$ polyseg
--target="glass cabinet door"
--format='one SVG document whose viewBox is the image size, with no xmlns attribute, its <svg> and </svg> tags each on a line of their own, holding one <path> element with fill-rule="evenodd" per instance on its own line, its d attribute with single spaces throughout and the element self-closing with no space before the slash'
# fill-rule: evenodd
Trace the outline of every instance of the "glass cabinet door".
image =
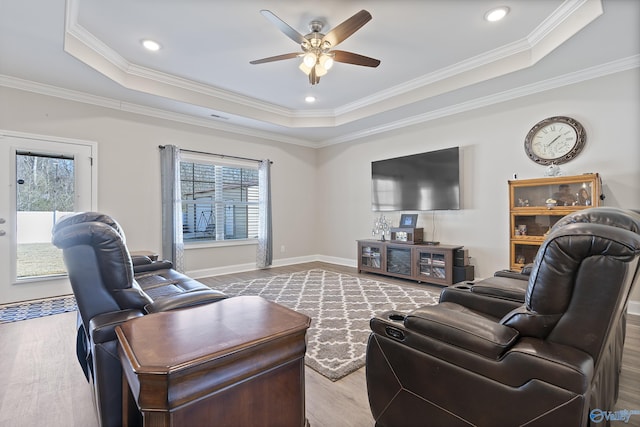
<svg viewBox="0 0 640 427">
<path fill-rule="evenodd" d="M 439 253 L 426 252 L 420 251 L 419 256 L 418 263 L 419 275 L 427 278 L 446 279 L 446 262 L 445 254 Z"/>
<path fill-rule="evenodd" d="M 433 265 L 432 258 L 432 254 L 427 252 L 419 252 L 419 258 L 418 262 L 419 274 L 422 276 L 429 277 L 433 277 L 432 269 Z"/>
<path fill-rule="evenodd" d="M 444 254 L 434 253 L 432 256 L 432 268 L 433 276 L 440 279 L 446 279 L 446 268 L 445 256 Z"/>
<path fill-rule="evenodd" d="M 362 245 L 361 248 L 360 259 L 362 268 L 376 269 L 380 270 L 382 266 L 381 261 L 381 255 L 382 255 L 380 246 L 366 245 Z"/>
<path fill-rule="evenodd" d="M 533 243 L 529 244 L 512 242 L 512 250 L 513 258 L 511 261 L 511 265 L 515 267 L 515 269 L 519 270 L 527 264 L 533 263 L 536 255 L 540 246 L 540 244 Z"/>
<path fill-rule="evenodd" d="M 513 191 L 513 208 L 538 207 L 544 207 L 548 208 L 561 207 L 588 207 L 598 203 L 595 200 L 599 197 L 592 180 L 574 181 L 576 180 L 562 180 L 558 179 L 556 182 L 533 185 L 514 186 Z"/>
<path fill-rule="evenodd" d="M 555 223 L 559 221 L 564 215 L 540 215 L 516 214 L 513 216 L 512 233 L 512 238 L 520 239 L 535 238 L 544 238 L 548 233 Z"/>
</svg>

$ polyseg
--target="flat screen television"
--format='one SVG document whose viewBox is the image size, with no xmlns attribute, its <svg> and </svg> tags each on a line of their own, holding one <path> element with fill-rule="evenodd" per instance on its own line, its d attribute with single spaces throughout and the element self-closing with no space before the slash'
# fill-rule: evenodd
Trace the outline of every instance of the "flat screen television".
<svg viewBox="0 0 640 427">
<path fill-rule="evenodd" d="M 411 211 L 456 210 L 461 209 L 460 170 L 460 147 L 454 147 L 445 149 L 383 160 L 373 161 L 371 165 L 372 187 L 372 211 Z"/>
</svg>

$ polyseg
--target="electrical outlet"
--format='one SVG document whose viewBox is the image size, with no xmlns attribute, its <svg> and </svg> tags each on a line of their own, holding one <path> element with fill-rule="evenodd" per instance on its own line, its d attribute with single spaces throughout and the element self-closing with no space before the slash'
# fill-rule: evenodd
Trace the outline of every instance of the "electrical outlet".
<svg viewBox="0 0 640 427">
<path fill-rule="evenodd" d="M 285 245 L 281 245 L 280 250 L 281 253 L 284 253 L 286 250 Z"/>
</svg>

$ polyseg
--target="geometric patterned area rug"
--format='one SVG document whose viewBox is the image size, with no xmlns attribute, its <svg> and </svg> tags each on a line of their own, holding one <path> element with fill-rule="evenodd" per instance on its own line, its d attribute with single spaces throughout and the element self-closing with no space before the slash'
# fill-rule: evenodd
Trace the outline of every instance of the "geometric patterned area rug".
<svg viewBox="0 0 640 427">
<path fill-rule="evenodd" d="M 389 310 L 410 311 L 420 306 L 437 304 L 439 294 L 423 290 L 386 283 L 375 280 L 317 269 L 229 284 L 217 289 L 230 296 L 249 295 L 257 295 L 280 304 L 307 315 L 312 319 L 311 325 L 307 332 L 307 351 L 305 359 L 306 365 L 328 378 L 335 381 L 364 366 L 365 362 L 367 341 L 370 333 L 369 322 L 375 315 Z"/>
<path fill-rule="evenodd" d="M 6 323 L 35 318 L 77 310 L 76 302 L 73 296 L 67 296 L 63 297 L 57 297 L 23 302 L 0 305 L 0 323 Z"/>
</svg>

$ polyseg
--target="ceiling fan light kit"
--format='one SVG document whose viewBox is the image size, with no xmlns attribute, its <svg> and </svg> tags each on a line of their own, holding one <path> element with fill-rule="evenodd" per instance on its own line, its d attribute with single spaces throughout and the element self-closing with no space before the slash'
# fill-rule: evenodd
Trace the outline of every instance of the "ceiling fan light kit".
<svg viewBox="0 0 640 427">
<path fill-rule="evenodd" d="M 321 33 L 324 23 L 317 20 L 311 21 L 309 27 L 311 32 L 305 35 L 301 34 L 268 10 L 261 10 L 263 16 L 278 27 L 284 34 L 299 44 L 303 52 L 302 54 L 294 53 L 284 54 L 252 61 L 251 64 L 259 64 L 287 59 L 303 57 L 298 68 L 307 75 L 311 85 L 318 84 L 322 76 L 326 75 L 328 70 L 333 66 L 334 62 L 339 62 L 371 67 L 376 67 L 380 64 L 379 60 L 350 52 L 330 50 L 351 35 L 365 24 L 372 18 L 369 12 L 362 10 L 345 21 L 326 34 Z"/>
<path fill-rule="evenodd" d="M 323 54 L 319 59 L 319 63 L 324 69 L 328 70 L 333 66 L 334 62 L 333 56 L 330 54 Z"/>
<path fill-rule="evenodd" d="M 317 60 L 317 56 L 312 52 L 307 52 L 303 57 L 303 62 L 306 67 L 310 69 L 312 67 L 316 64 Z"/>
</svg>

